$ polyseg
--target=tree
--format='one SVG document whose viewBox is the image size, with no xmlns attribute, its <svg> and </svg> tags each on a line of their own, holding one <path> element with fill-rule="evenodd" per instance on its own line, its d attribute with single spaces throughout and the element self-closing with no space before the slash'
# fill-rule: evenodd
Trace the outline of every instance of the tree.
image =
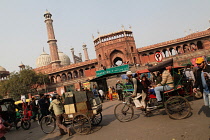
<svg viewBox="0 0 210 140">
<path fill-rule="evenodd" d="M 32 93 L 32 94 L 37 92 L 37 88 L 43 86 L 41 85 L 46 85 L 50 83 L 50 81 L 47 74 L 37 73 L 31 68 L 32 67 L 26 66 L 27 67 L 19 72 L 12 72 L 9 77 L 8 80 L 4 80 L 0 82 L 0 95 L 5 96 L 8 92 L 9 94 L 9 96 L 15 98 L 13 99 L 20 98 L 21 95 L 27 95 L 28 93 Z"/>
</svg>

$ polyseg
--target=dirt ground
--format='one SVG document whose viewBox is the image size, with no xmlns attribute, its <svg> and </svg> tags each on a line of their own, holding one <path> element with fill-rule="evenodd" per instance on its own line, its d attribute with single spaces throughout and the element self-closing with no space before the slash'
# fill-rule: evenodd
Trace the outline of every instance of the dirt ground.
<svg viewBox="0 0 210 140">
<path fill-rule="evenodd" d="M 12 130 L 8 133 L 6 135 L 7 140 L 15 140 L 13 139 L 22 140 L 70 140 L 68 139 L 75 140 L 210 140 L 210 109 L 203 107 L 203 99 L 198 99 L 200 100 L 191 101 L 190 104 L 193 108 L 192 113 L 188 118 L 180 120 L 173 120 L 166 114 L 164 110 L 158 112 L 151 117 L 145 117 L 141 111 L 135 110 L 135 114 L 133 120 L 129 122 L 124 123 L 120 122 L 115 118 L 114 113 L 114 107 L 121 102 L 117 101 L 110 101 L 103 103 L 103 118 L 102 122 L 100 126 L 94 127 L 89 135 L 80 135 L 73 132 L 73 136 L 58 136 L 59 134 L 57 129 L 51 134 L 45 134 L 41 131 L 40 127 L 36 122 L 32 122 L 32 127 L 28 130 L 18 129 L 20 130 Z"/>
</svg>

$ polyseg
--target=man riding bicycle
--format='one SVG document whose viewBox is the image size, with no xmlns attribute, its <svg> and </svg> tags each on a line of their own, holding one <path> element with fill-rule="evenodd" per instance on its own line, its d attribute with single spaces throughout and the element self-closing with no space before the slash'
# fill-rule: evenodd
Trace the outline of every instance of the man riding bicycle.
<svg viewBox="0 0 210 140">
<path fill-rule="evenodd" d="M 132 84 L 134 88 L 133 94 L 132 95 L 134 103 L 137 109 L 142 110 L 144 110 L 146 106 L 145 100 L 146 96 L 146 93 L 143 91 L 144 87 L 138 78 L 137 74 L 132 75 L 133 73 L 131 71 L 127 71 L 127 73 L 126 74 L 129 79 L 129 80 Z M 142 98 L 141 99 L 141 100 L 138 99 Z"/>
</svg>

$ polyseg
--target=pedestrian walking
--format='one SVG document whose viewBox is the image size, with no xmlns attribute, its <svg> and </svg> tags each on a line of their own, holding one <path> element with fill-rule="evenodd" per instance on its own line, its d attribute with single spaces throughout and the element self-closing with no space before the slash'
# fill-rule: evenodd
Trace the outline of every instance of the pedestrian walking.
<svg viewBox="0 0 210 140">
<path fill-rule="evenodd" d="M 122 101 L 123 99 L 123 94 L 122 93 L 123 89 L 123 85 L 120 80 L 117 80 L 116 87 L 116 91 L 118 95 L 119 99 L 118 100 Z"/>
<path fill-rule="evenodd" d="M 99 97 L 98 91 L 96 85 L 94 83 L 92 91 L 94 96 L 95 97 Z"/>
<path fill-rule="evenodd" d="M 191 70 L 191 65 L 189 64 L 187 64 L 186 69 L 185 67 L 184 73 L 188 81 L 189 79 L 190 83 L 191 81 L 194 86 L 195 78 L 192 68 Z"/>
<path fill-rule="evenodd" d="M 113 91 L 111 86 L 109 86 L 108 92 L 109 98 L 112 102 L 113 100 L 113 96 L 112 98 Z"/>
<path fill-rule="evenodd" d="M 35 98 L 32 98 L 32 102 L 30 104 L 32 109 L 33 115 L 31 118 L 32 119 L 35 121 L 36 121 L 36 119 L 39 113 L 39 107 L 37 103 Z"/>
<path fill-rule="evenodd" d="M 40 113 L 40 118 L 38 120 L 38 124 L 40 122 L 43 117 L 48 115 L 49 113 L 48 109 L 49 107 L 49 103 L 48 99 L 45 98 L 44 94 L 39 94 L 40 96 L 40 98 L 38 102 L 39 107 L 40 111 L 41 115 Z"/>
<path fill-rule="evenodd" d="M 102 104 L 103 103 L 104 97 L 104 93 L 102 89 L 98 89 L 100 90 L 98 91 L 100 96 L 99 96 L 101 100 Z"/>
<path fill-rule="evenodd" d="M 205 61 L 203 57 L 200 57 L 196 59 L 196 63 L 198 67 L 198 71 L 197 69 L 196 74 L 195 84 L 193 90 L 194 93 L 198 92 L 197 91 L 198 88 L 203 94 L 204 106 L 209 107 L 210 109 L 210 88 L 209 90 L 210 84 L 209 79 L 210 79 L 209 75 L 210 71 L 210 67 Z"/>
<path fill-rule="evenodd" d="M 49 107 L 49 111 L 52 111 L 53 110 L 56 117 L 56 123 L 59 129 L 60 133 L 60 135 L 64 135 L 68 133 L 69 129 L 68 129 L 62 124 L 64 117 L 63 118 L 64 111 L 63 113 L 64 108 L 62 102 L 58 99 L 60 98 L 56 96 L 58 95 L 52 97 L 52 102 L 51 102 Z"/>
</svg>

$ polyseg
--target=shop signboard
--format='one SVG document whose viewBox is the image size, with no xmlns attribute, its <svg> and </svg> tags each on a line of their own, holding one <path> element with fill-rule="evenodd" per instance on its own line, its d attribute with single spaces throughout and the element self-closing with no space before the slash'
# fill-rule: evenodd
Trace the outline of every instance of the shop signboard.
<svg viewBox="0 0 210 140">
<path fill-rule="evenodd" d="M 87 82 L 83 83 L 83 88 L 86 89 L 90 90 L 90 82 Z"/>
<path fill-rule="evenodd" d="M 102 70 L 96 71 L 96 77 L 98 77 L 108 74 L 115 73 L 124 72 L 129 70 L 129 65 L 123 65 L 119 66 L 110 68 L 105 69 L 107 70 Z"/>
</svg>

